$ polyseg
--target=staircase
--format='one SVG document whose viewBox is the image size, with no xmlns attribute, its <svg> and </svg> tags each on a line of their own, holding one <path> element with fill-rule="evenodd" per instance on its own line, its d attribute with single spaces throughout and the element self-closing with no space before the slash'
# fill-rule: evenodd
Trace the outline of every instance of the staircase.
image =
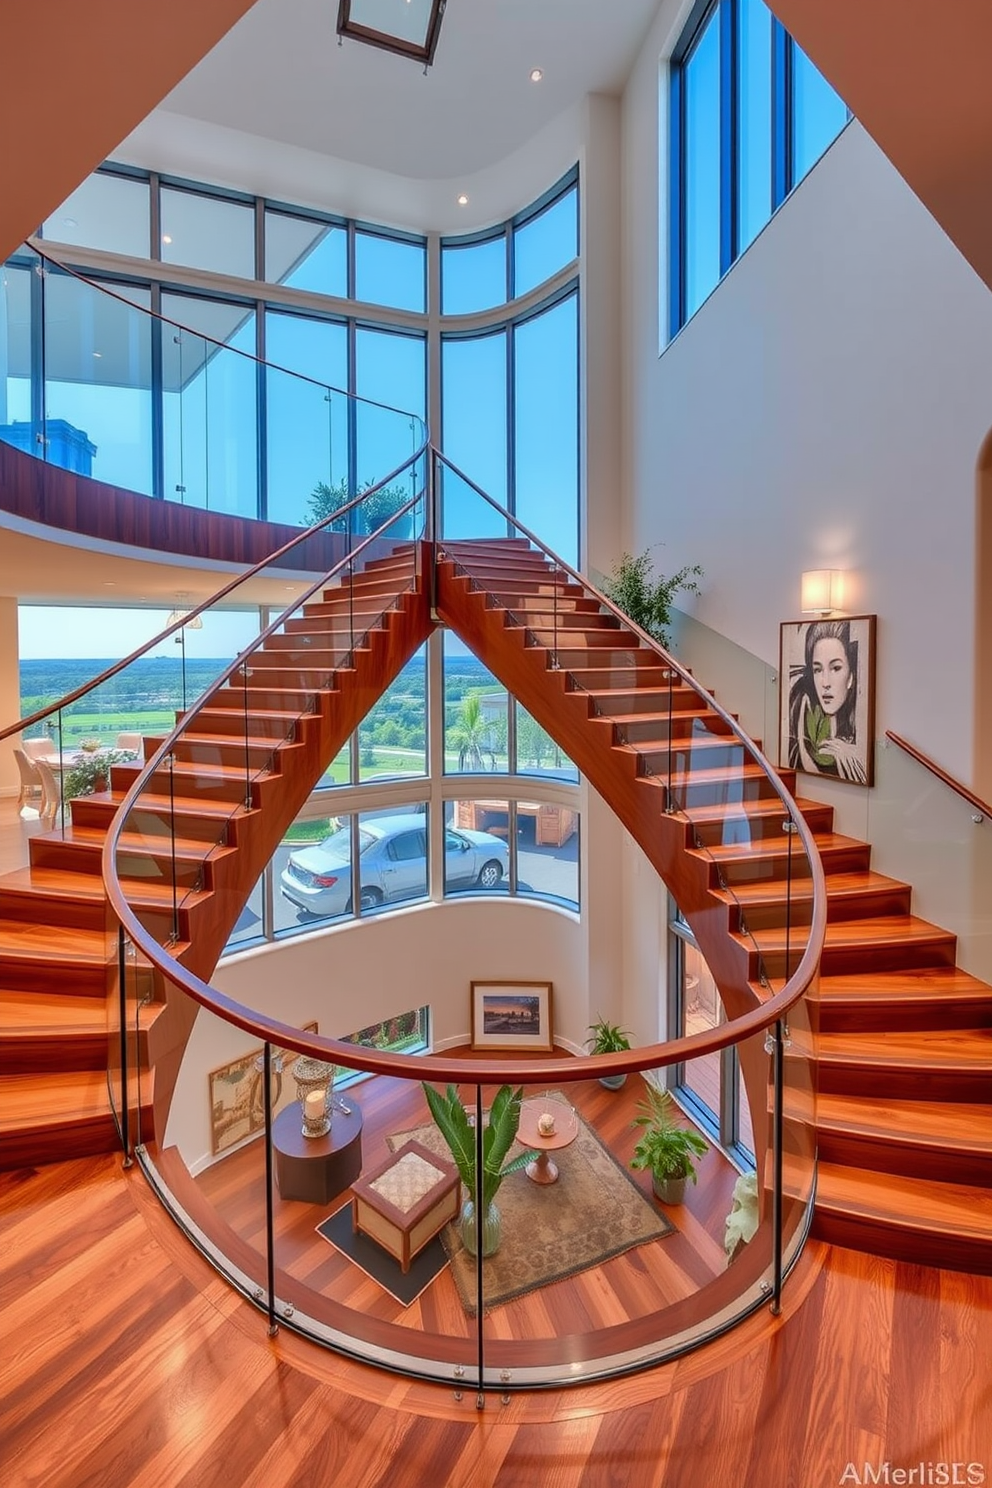
<svg viewBox="0 0 992 1488">
<path fill-rule="evenodd" d="M 204 979 L 209 978 L 251 888 L 327 764 L 432 628 L 414 577 L 413 549 L 405 543 L 355 576 L 353 595 L 340 581 L 277 632 L 253 658 L 247 678 L 234 677 L 207 696 L 174 746 L 172 768 L 161 765 L 145 780 L 121 838 L 118 866 L 122 888 L 145 928 L 170 947 L 175 958 Z M 18 1168 L 111 1150 L 118 1144 L 108 1096 L 108 987 L 116 983 L 117 939 L 101 877 L 101 856 L 106 830 L 143 765 L 137 762 L 113 767 L 110 791 L 68 802 L 66 825 L 29 838 L 29 865 L 0 877 L 0 1170 Z M 147 967 L 137 973 L 151 1002 L 141 1013 L 139 1056 L 154 1072 L 154 1098 L 142 1117 L 145 1136 L 162 1133 L 178 1064 L 196 1006 L 173 993 Z M 149 759 L 161 741 L 145 739 Z"/>
<path fill-rule="evenodd" d="M 798 963 L 811 914 L 812 886 L 789 833 L 787 806 L 726 715 L 585 589 L 522 540 L 439 543 L 436 566 L 436 611 L 568 753 L 641 845 L 691 922 L 732 1017 L 766 1001 Z M 910 886 L 871 871 L 869 845 L 834 833 L 831 807 L 802 798 L 797 803 L 818 847 L 827 879 L 828 918 L 820 981 L 816 1134 L 820 1155 L 815 1232 L 833 1242 L 946 1267 L 992 1272 L 992 1105 L 988 1083 L 992 1045 L 992 989 L 954 967 L 954 936 L 911 915 Z M 434 625 L 406 544 L 286 621 L 251 658 L 248 672 L 218 687 L 191 713 L 171 752 L 145 777 L 120 842 L 118 869 L 123 889 L 142 922 L 187 969 L 208 980 L 251 887 L 330 759 Z M 107 1149 L 115 1142 L 106 1094 L 107 1036 L 103 1001 L 115 947 L 100 876 L 100 853 L 107 828 L 141 765 L 115 767 L 109 793 L 73 801 L 67 827 L 31 839 L 30 867 L 0 877 L 0 1103 L 5 1114 L 0 1166 L 15 1167 Z M 195 1006 L 150 980 L 140 1051 L 154 1071 L 154 1099 L 145 1125 L 160 1138 Z M 748 1085 L 760 1151 L 767 1065 Z M 787 875 L 792 870 L 790 925 L 786 931 Z"/>
<path fill-rule="evenodd" d="M 912 915 L 910 886 L 871 871 L 869 845 L 833 832 L 833 808 L 800 797 L 798 804 L 813 833 L 826 876 L 828 921 L 821 965 L 816 1135 L 819 1152 L 815 1234 L 834 1243 L 943 1267 L 992 1273 L 992 988 L 956 968 L 954 936 Z M 643 847 L 690 918 L 702 908 L 697 879 L 680 869 L 660 831 L 666 789 L 672 791 L 685 858 L 696 860 L 710 901 L 722 903 L 726 945 L 714 951 L 702 932 L 696 935 L 735 1015 L 731 974 L 760 1001 L 785 977 L 788 843 L 783 841 L 781 805 L 719 719 L 692 688 L 671 686 L 660 658 L 538 553 L 514 542 L 444 542 L 438 567 L 438 612 L 579 765 Z M 811 891 L 801 878 L 792 882 L 792 945 L 808 912 Z M 780 772 L 792 792 L 794 772 Z"/>
</svg>

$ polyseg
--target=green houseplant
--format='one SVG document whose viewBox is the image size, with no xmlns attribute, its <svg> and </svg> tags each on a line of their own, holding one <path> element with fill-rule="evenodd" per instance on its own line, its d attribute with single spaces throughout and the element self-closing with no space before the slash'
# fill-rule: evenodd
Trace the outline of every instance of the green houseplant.
<svg viewBox="0 0 992 1488">
<path fill-rule="evenodd" d="M 651 1171 L 654 1194 L 664 1203 L 676 1204 L 683 1202 L 686 1180 L 697 1181 L 694 1159 L 708 1151 L 708 1143 L 699 1133 L 679 1123 L 675 1118 L 676 1105 L 670 1093 L 648 1083 L 646 1097 L 640 1104 L 632 1125 L 642 1131 L 630 1162 L 631 1168 Z"/>
<path fill-rule="evenodd" d="M 494 1097 L 482 1138 L 483 1158 L 482 1181 L 482 1253 L 484 1257 L 494 1254 L 500 1242 L 501 1218 L 494 1199 L 504 1178 L 526 1166 L 534 1155 L 527 1151 L 508 1161 L 507 1156 L 516 1138 L 521 1113 L 522 1087 L 514 1091 L 504 1084 Z M 443 1096 L 425 1081 L 423 1088 L 432 1116 L 447 1144 L 469 1196 L 462 1209 L 461 1232 L 466 1249 L 472 1254 L 476 1254 L 476 1133 L 455 1086 L 449 1084 Z"/>
<path fill-rule="evenodd" d="M 630 1049 L 630 1034 L 618 1025 L 599 1017 L 588 1029 L 588 1042 L 590 1054 L 598 1055 L 625 1051 Z M 599 1077 L 601 1085 L 609 1089 L 618 1089 L 622 1087 L 627 1077 L 624 1073 Z"/>
<path fill-rule="evenodd" d="M 100 752 L 82 751 L 75 758 L 65 773 L 63 784 L 63 796 L 65 800 L 107 790 L 112 765 L 133 760 L 137 757 L 135 751 L 114 749 Z"/>
<path fill-rule="evenodd" d="M 671 622 L 671 611 L 676 595 L 682 591 L 692 594 L 700 593 L 696 580 L 704 574 L 700 565 L 686 565 L 668 579 L 661 575 L 653 579 L 654 566 L 648 550 L 636 557 L 625 551 L 614 565 L 610 575 L 603 583 L 603 592 L 624 614 L 666 648 L 670 645 L 667 628 Z"/>
</svg>

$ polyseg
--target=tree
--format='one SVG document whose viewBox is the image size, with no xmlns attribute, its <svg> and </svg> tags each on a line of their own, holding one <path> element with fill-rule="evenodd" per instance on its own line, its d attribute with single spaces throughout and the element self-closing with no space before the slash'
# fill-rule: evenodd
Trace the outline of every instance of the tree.
<svg viewBox="0 0 992 1488">
<path fill-rule="evenodd" d="M 350 520 L 352 532 L 374 533 L 410 499 L 410 493 L 400 484 L 385 487 L 370 494 L 349 514 L 330 524 L 331 530 L 345 532 Z M 338 512 L 357 496 L 369 491 L 374 483 L 367 481 L 355 491 L 351 491 L 347 480 L 343 478 L 334 484 L 319 481 L 310 495 L 304 520 L 307 526 L 311 526 Z"/>
<path fill-rule="evenodd" d="M 479 697 L 471 693 L 462 702 L 457 721 L 451 736 L 451 745 L 458 750 L 459 769 L 481 771 L 495 768 L 495 757 L 489 742 L 489 727 L 483 713 Z M 490 762 L 487 767 L 486 756 Z"/>
<path fill-rule="evenodd" d="M 666 648 L 669 644 L 667 628 L 671 621 L 671 609 L 676 595 L 681 591 L 693 594 L 700 593 L 696 579 L 704 574 L 700 565 L 686 565 L 670 578 L 652 579 L 653 563 L 648 550 L 636 557 L 624 551 L 603 586 L 604 593 L 624 614 Z"/>
</svg>

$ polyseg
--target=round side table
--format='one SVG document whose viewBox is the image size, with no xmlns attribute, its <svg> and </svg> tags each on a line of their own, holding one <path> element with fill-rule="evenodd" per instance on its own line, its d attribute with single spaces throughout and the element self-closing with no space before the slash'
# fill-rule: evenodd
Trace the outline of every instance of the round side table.
<svg viewBox="0 0 992 1488">
<path fill-rule="evenodd" d="M 532 1098 L 522 1102 L 518 1138 L 521 1144 L 535 1151 L 536 1157 L 524 1170 L 533 1182 L 544 1185 L 555 1183 L 559 1175 L 558 1167 L 550 1156 L 550 1152 L 567 1147 L 578 1135 L 578 1119 L 572 1107 L 559 1100 Z M 549 1135 L 541 1134 L 538 1124 L 541 1115 L 548 1112 L 555 1116 L 555 1130 Z"/>
</svg>

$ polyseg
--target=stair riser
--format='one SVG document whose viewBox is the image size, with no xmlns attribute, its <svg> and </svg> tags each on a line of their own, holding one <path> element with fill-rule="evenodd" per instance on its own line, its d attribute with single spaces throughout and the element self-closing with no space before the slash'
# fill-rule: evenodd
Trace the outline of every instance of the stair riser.
<svg viewBox="0 0 992 1488">
<path fill-rule="evenodd" d="M 782 823 L 784 812 L 784 806 L 782 815 L 774 814 L 767 817 L 753 817 L 720 821 L 695 822 L 687 831 L 687 846 L 693 846 L 693 835 L 697 835 L 704 846 L 717 846 L 726 841 L 748 842 L 769 839 L 777 845 L 783 838 Z M 832 822 L 832 808 L 817 806 L 804 810 L 803 815 L 813 831 L 828 831 Z"/>
<path fill-rule="evenodd" d="M 346 648 L 357 643 L 370 631 L 383 628 L 383 612 L 378 610 L 369 614 L 356 613 L 352 624 L 347 615 L 335 616 L 329 615 L 292 618 L 285 622 L 281 636 L 299 645 L 299 636 L 319 638 L 324 646 L 331 647 L 339 645 Z M 270 641 L 278 641 L 279 636 L 274 634 Z"/>
<path fill-rule="evenodd" d="M 989 1097 L 991 1081 L 988 1069 L 977 1070 L 969 1068 L 945 1070 L 935 1066 L 924 1068 L 915 1067 L 899 1068 L 867 1062 L 859 1065 L 838 1063 L 821 1058 L 818 1064 L 820 1089 L 823 1093 L 882 1099 L 938 1101 L 962 1103 L 987 1101 Z M 963 1181 L 949 1174 L 947 1181 Z"/>
<path fill-rule="evenodd" d="M 728 770 L 727 779 L 717 781 L 698 781 L 676 774 L 671 782 L 672 796 L 677 810 L 733 805 L 778 799 L 774 785 L 764 774 L 757 774 L 743 778 L 736 777 Z M 656 768 L 651 768 L 651 758 L 638 754 L 638 774 L 667 783 L 668 777 L 667 766 L 662 766 L 655 757 Z"/>
<path fill-rule="evenodd" d="M 284 757 L 277 763 L 275 751 L 283 749 L 282 741 L 274 740 L 267 744 L 249 744 L 246 748 L 243 742 L 218 742 L 182 739 L 176 744 L 175 753 L 177 761 L 209 767 L 213 765 L 243 770 L 247 768 L 251 774 L 263 769 L 280 769 Z"/>
<path fill-rule="evenodd" d="M 670 713 L 690 730 L 697 720 L 716 716 L 707 714 L 700 696 L 691 689 L 682 687 L 669 690 L 660 684 L 656 686 L 647 679 L 645 686 L 618 691 L 608 698 L 597 690 L 606 685 L 598 675 L 577 671 L 571 674 L 575 681 L 574 691 L 588 693 L 589 717 L 610 720 L 622 715 L 643 714 L 666 722 Z M 621 673 L 624 687 L 631 679 L 630 672 Z M 628 726 L 635 729 L 641 726 L 637 720 Z M 655 724 L 646 721 L 644 728 L 651 729 Z M 639 676 L 647 675 L 642 671 Z"/>
<path fill-rule="evenodd" d="M 247 718 L 247 731 L 250 737 L 272 738 L 277 741 L 299 738 L 307 725 L 307 718 L 299 718 L 294 710 L 275 710 L 279 713 L 286 713 L 285 717 L 266 717 L 252 712 L 250 708 Z M 195 721 L 196 733 L 214 733 L 229 734 L 233 731 L 239 734 L 245 728 L 244 711 L 238 717 L 236 727 L 232 722 L 231 707 L 226 705 L 221 708 L 205 710 L 198 714 Z"/>
<path fill-rule="evenodd" d="M 633 638 L 625 639 L 619 627 L 596 628 L 576 626 L 563 626 L 556 632 L 550 627 L 530 625 L 514 625 L 511 620 L 506 629 L 512 634 L 517 633 L 527 638 L 528 643 L 535 642 L 551 650 L 557 642 L 558 646 L 570 649 L 584 647 L 597 653 L 608 649 L 612 654 L 618 648 L 633 648 L 637 644 Z"/>
<path fill-rule="evenodd" d="M 559 646 L 557 658 L 559 669 L 582 672 L 593 666 L 619 673 L 627 672 L 627 676 L 614 684 L 606 684 L 622 687 L 630 683 L 629 672 L 645 669 L 657 670 L 658 657 L 646 648 L 638 649 L 635 645 L 619 646 L 606 644 L 586 649 L 578 649 L 569 644 Z M 601 677 L 599 685 L 604 685 Z"/>
<path fill-rule="evenodd" d="M 922 1227 L 905 1228 L 894 1222 L 890 1225 L 864 1219 L 860 1216 L 824 1212 L 817 1208 L 812 1231 L 813 1236 L 828 1243 L 919 1265 L 951 1270 L 959 1270 L 982 1275 L 992 1275 L 992 1243 L 944 1233 L 938 1230 L 930 1231 Z"/>
<path fill-rule="evenodd" d="M 60 961 L 45 962 L 4 954 L 0 958 L 0 986 L 11 991 L 36 992 L 44 993 L 54 991 L 64 995 L 103 999 L 106 994 L 107 970 L 98 964 L 91 965 Z"/>
<path fill-rule="evenodd" d="M 702 715 L 689 705 L 691 694 L 684 700 L 686 707 L 673 709 L 671 716 L 646 715 L 643 719 L 630 719 L 614 724 L 615 742 L 667 752 L 668 740 L 674 740 L 676 757 L 684 760 L 691 747 L 693 757 L 705 758 L 707 765 L 720 766 L 744 761 L 746 751 L 741 744 L 721 742 L 731 734 L 729 726 L 716 714 Z"/>
<path fill-rule="evenodd" d="M 212 710 L 240 714 L 242 721 L 247 707 L 248 732 L 253 735 L 263 731 L 256 729 L 253 719 L 253 711 L 260 710 L 282 712 L 301 715 L 315 710 L 315 703 L 321 691 L 302 688 L 290 690 L 255 686 L 252 678 L 247 689 L 247 702 L 242 688 L 222 688 L 211 699 Z M 289 725 L 283 737 L 291 736 L 293 726 Z M 229 719 L 225 732 L 232 732 L 232 725 Z"/>
<path fill-rule="evenodd" d="M 686 775 L 695 771 L 726 770 L 730 776 L 746 767 L 756 770 L 751 757 L 743 746 L 730 744 L 725 745 L 691 735 L 682 744 L 676 736 L 672 749 L 665 745 L 653 747 L 648 743 L 632 743 L 642 764 L 642 772 L 667 777 L 671 771 L 674 788 L 679 792 Z M 771 784 L 762 771 L 762 779 Z"/>
<path fill-rule="evenodd" d="M 972 1000 L 958 1000 L 953 997 L 926 999 L 900 999 L 895 995 L 890 999 L 868 1002 L 835 1000 L 821 989 L 820 1026 L 823 1033 L 916 1032 L 934 1030 L 992 1028 L 992 997 L 978 1007 Z"/>
<path fill-rule="evenodd" d="M 212 845 L 226 842 L 236 828 L 212 816 L 201 815 L 180 806 L 174 817 L 176 835 L 185 839 Z M 162 839 L 164 851 L 172 833 L 173 818 L 166 807 L 156 808 L 138 805 L 129 813 L 128 824 L 131 830 Z M 101 801 L 94 797 L 80 799 L 73 803 L 73 820 L 83 826 L 101 827 L 106 831 L 120 802 L 112 800 Z"/>
<path fill-rule="evenodd" d="M 105 1034 L 91 1033 L 76 1033 L 62 1036 L 40 1033 L 7 1037 L 0 1041 L 0 1076 L 7 1075 L 60 1074 L 69 1071 L 85 1071 L 106 1070 L 108 1066 L 108 1042 Z M 0 1151 L 5 1143 L 0 1140 Z"/>
<path fill-rule="evenodd" d="M 827 923 L 831 924 L 863 919 L 875 915 L 901 915 L 910 913 L 911 890 L 895 891 L 877 894 L 830 896 L 828 890 L 827 909 Z M 752 931 L 785 927 L 787 916 L 786 884 L 781 884 L 781 899 L 772 904 L 746 905 L 742 911 L 748 927 Z M 792 900 L 790 920 L 793 926 L 811 924 L 812 904 L 809 898 L 809 878 L 796 876 L 796 897 Z M 732 921 L 737 912 L 735 906 L 731 911 L 731 929 L 738 928 Z"/>
<path fill-rule="evenodd" d="M 830 1129 L 817 1132 L 818 1155 L 820 1161 L 853 1168 L 942 1182 L 953 1182 L 966 1185 L 985 1186 L 992 1184 L 992 1152 L 972 1153 L 934 1146 L 933 1142 L 915 1142 L 904 1139 L 888 1140 L 881 1137 Z"/>
<path fill-rule="evenodd" d="M 895 971 L 927 967 L 950 966 L 954 964 L 953 944 L 933 943 L 863 945 L 851 948 L 847 947 L 825 948 L 821 960 L 821 969 L 824 975 L 852 974 L 858 971 L 869 972 Z M 784 951 L 773 950 L 764 953 L 763 960 L 768 974 L 774 978 L 783 977 L 785 970 Z M 759 974 L 757 956 L 752 956 L 748 979 L 755 980 Z M 804 944 L 805 935 L 799 926 L 796 952 Z M 797 959 L 793 954 L 793 970 Z"/>
<path fill-rule="evenodd" d="M 780 852 L 774 851 L 769 843 L 769 853 L 757 860 L 737 861 L 723 859 L 711 865 L 710 884 L 715 888 L 720 887 L 720 875 L 728 887 L 757 883 L 784 882 L 788 867 L 788 857 Z M 827 877 L 834 873 L 869 872 L 870 852 L 866 849 L 820 852 Z M 799 876 L 808 877 L 809 871 L 805 853 L 798 843 L 794 843 L 791 870 L 793 877 Z"/>
<path fill-rule="evenodd" d="M 124 851 L 117 854 L 117 867 L 120 878 L 154 879 L 159 882 L 172 882 L 174 878 L 182 887 L 212 887 L 212 870 L 209 861 L 194 861 L 178 857 L 173 865 L 170 853 L 163 851 Z M 37 839 L 32 839 L 30 849 L 31 865 L 89 874 L 96 879 L 100 879 L 102 850 L 98 844 L 89 845 L 48 843 L 35 845 Z M 97 927 L 101 928 L 104 922 L 102 909 Z M 47 923 L 60 923 L 49 919 Z"/>
<path fill-rule="evenodd" d="M 105 901 L 51 894 L 42 891 L 18 893 L 0 889 L 0 917 L 45 925 L 83 929 L 104 930 L 107 914 Z M 95 884 L 101 881 L 94 877 Z"/>
<path fill-rule="evenodd" d="M 74 1122 L 53 1123 L 26 1132 L 6 1133 L 0 1147 L 0 1171 L 10 1171 L 26 1167 L 40 1167 L 77 1158 L 94 1156 L 120 1150 L 120 1141 L 109 1109 L 105 1116 Z"/>
</svg>

